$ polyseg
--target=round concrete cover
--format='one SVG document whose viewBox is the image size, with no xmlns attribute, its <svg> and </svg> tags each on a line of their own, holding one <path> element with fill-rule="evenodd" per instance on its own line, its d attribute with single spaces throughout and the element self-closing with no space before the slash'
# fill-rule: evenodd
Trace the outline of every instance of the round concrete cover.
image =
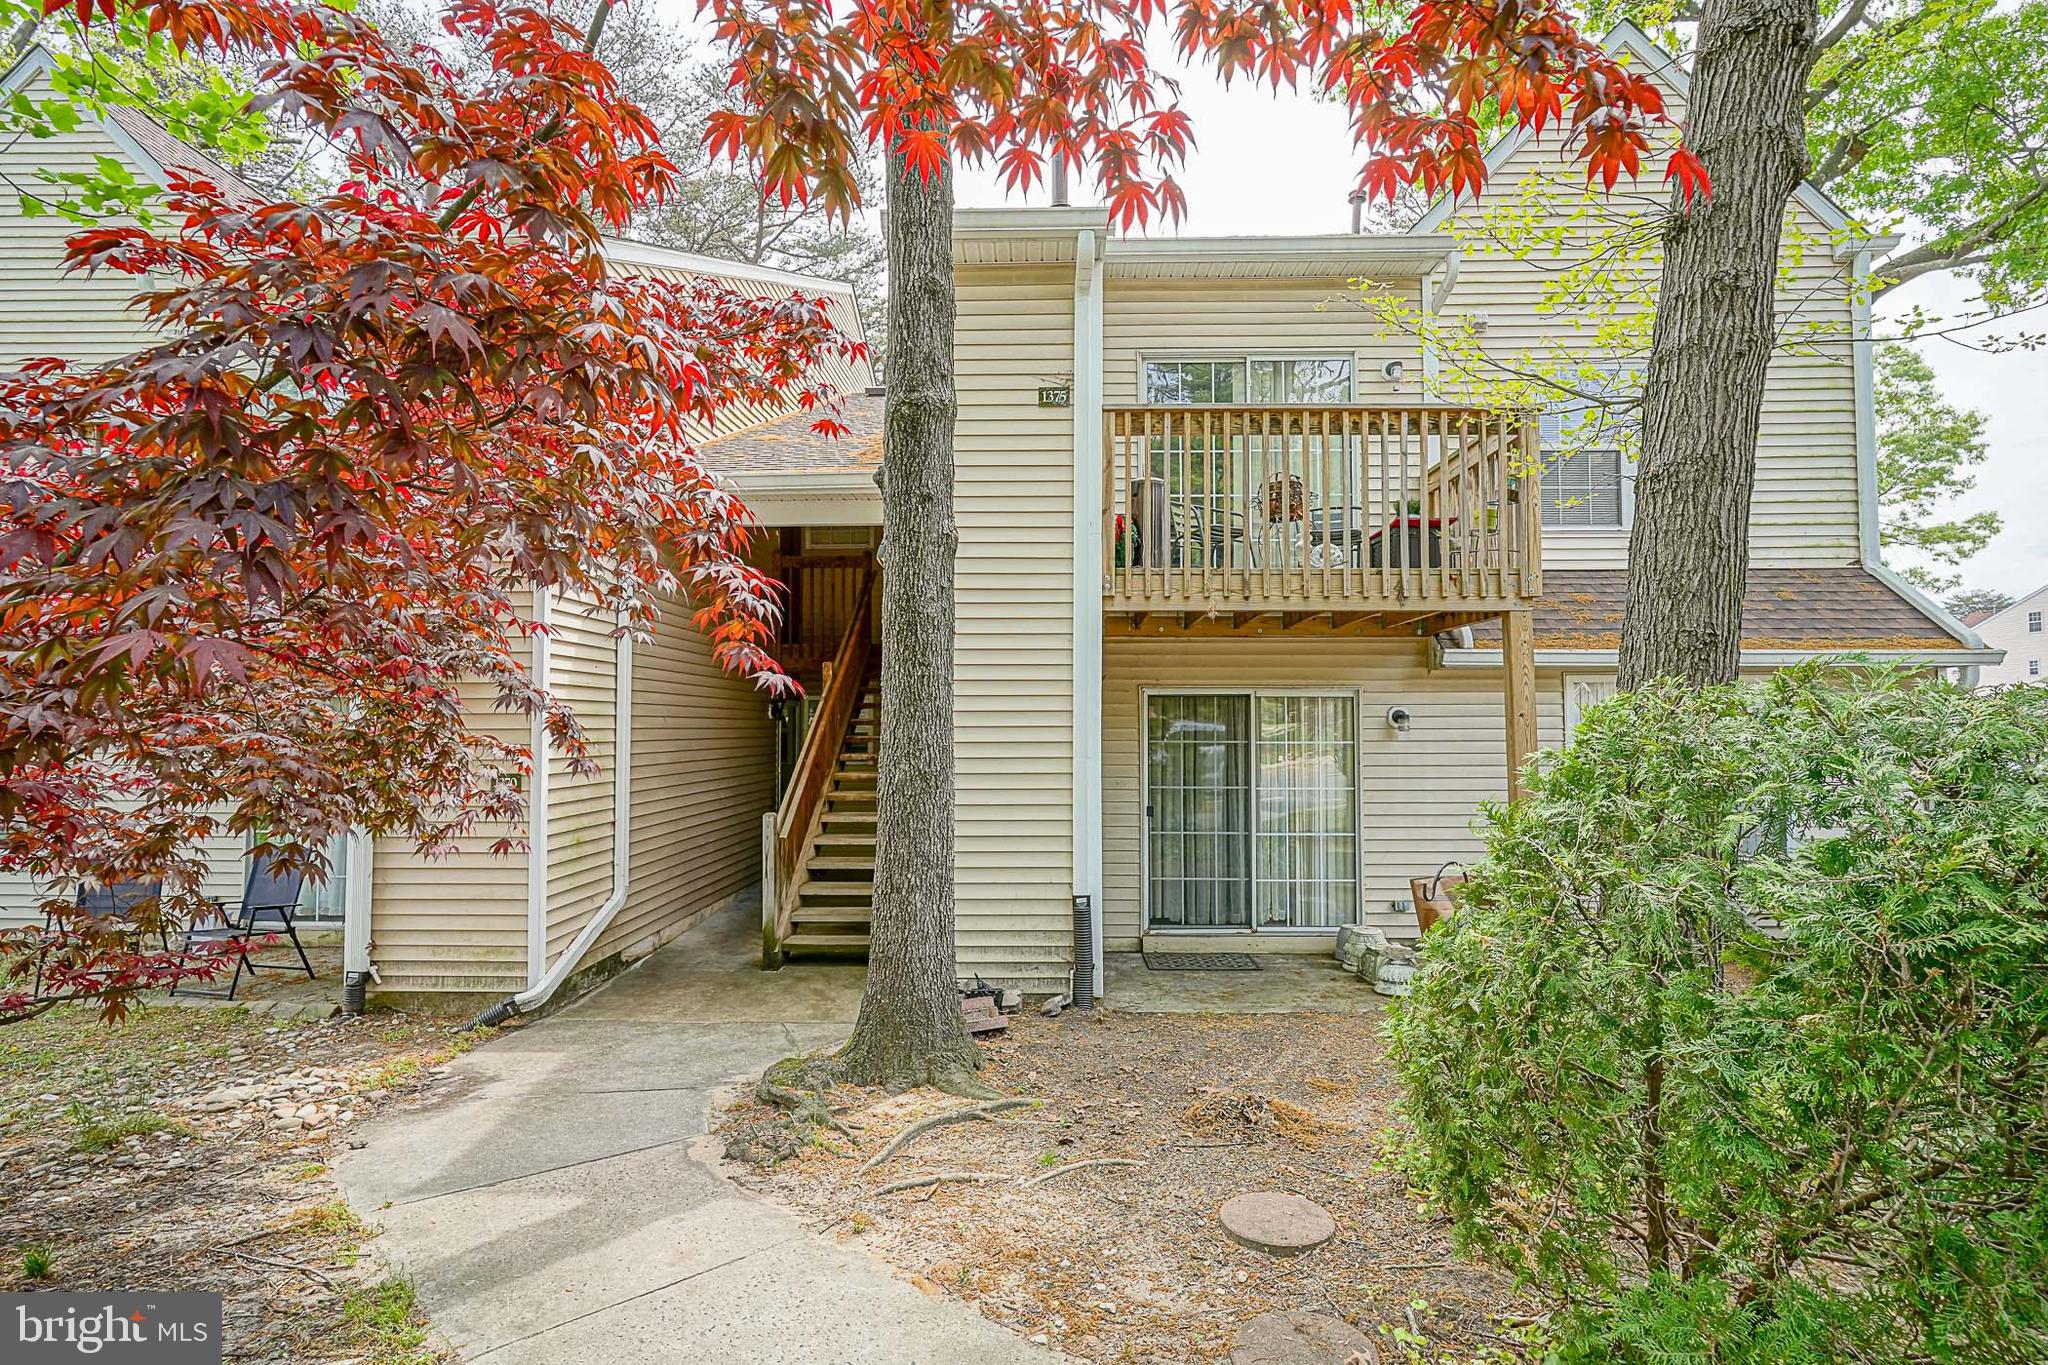
<svg viewBox="0 0 2048 1365">
<path fill-rule="evenodd" d="M 1222 1205 L 1218 1216 L 1226 1233 L 1239 1244 L 1277 1256 L 1299 1255 L 1332 1239 L 1339 1229 L 1333 1217 L 1313 1201 L 1291 1193 L 1262 1191 L 1237 1195 Z"/>
<path fill-rule="evenodd" d="M 1297 1309 L 1272 1311 L 1251 1319 L 1242 1327 L 1233 1342 L 1230 1365 L 1348 1365 L 1380 1365 L 1376 1347 L 1366 1335 L 1334 1315 Z"/>
</svg>

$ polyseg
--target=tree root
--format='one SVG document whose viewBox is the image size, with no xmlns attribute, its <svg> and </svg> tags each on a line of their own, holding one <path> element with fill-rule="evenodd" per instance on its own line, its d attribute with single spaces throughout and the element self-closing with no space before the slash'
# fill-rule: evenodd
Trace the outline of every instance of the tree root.
<svg viewBox="0 0 2048 1365">
<path fill-rule="evenodd" d="M 1021 1188 L 1030 1189 L 1082 1169 L 1108 1167 L 1140 1167 L 1147 1164 L 1141 1160 L 1118 1158 L 1102 1158 L 1072 1162 L 1022 1182 Z"/>
<path fill-rule="evenodd" d="M 748 1125 L 728 1133 L 725 1145 L 726 1158 L 758 1166 L 772 1167 L 794 1155 L 806 1144 L 820 1142 L 820 1134 L 828 1130 L 858 1143 L 858 1130 L 837 1116 L 843 1110 L 832 1105 L 826 1097 L 839 1078 L 837 1065 L 828 1058 L 797 1056 L 775 1064 L 755 1084 L 752 1095 L 757 1102 L 780 1111 L 777 1117 Z"/>
<path fill-rule="evenodd" d="M 861 1037 L 857 1026 L 856 1034 L 835 1057 L 842 1079 L 853 1084 L 877 1086 L 892 1094 L 928 1087 L 966 1098 L 982 1100 L 1001 1098 L 1001 1093 L 981 1082 L 976 1074 L 982 1060 L 979 1048 L 963 1035 L 963 1045 L 913 1053 L 908 1049 L 876 1045 Z"/>
<path fill-rule="evenodd" d="M 961 1172 L 943 1172 L 893 1183 L 879 1188 L 874 1193 L 878 1196 L 907 1191 L 947 1183 L 974 1183 L 1008 1179 L 999 1173 Z"/>
<path fill-rule="evenodd" d="M 1011 1097 L 972 1107 L 952 1110 L 921 1120 L 900 1132 L 879 1152 L 862 1165 L 861 1171 L 865 1172 L 885 1162 L 925 1133 L 946 1125 L 970 1121 L 985 1121 L 1000 1112 L 1037 1103 L 1033 1098 Z"/>
</svg>

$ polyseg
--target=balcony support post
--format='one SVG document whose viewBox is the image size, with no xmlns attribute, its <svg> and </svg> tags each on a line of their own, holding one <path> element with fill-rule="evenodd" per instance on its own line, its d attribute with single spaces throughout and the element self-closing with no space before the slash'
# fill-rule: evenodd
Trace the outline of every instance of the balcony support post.
<svg viewBox="0 0 2048 1365">
<path fill-rule="evenodd" d="M 1517 800 L 1522 794 L 1521 767 L 1537 746 L 1536 687 L 1532 612 L 1525 609 L 1505 612 L 1501 617 L 1503 642 L 1503 679 L 1509 800 Z"/>
</svg>

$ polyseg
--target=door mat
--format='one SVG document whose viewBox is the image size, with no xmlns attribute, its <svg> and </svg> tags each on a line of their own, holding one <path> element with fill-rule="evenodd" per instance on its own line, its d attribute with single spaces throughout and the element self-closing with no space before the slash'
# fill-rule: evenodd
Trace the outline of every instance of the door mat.
<svg viewBox="0 0 2048 1365">
<path fill-rule="evenodd" d="M 1240 952 L 1145 952 L 1143 956 L 1146 967 L 1154 971 L 1261 971 L 1259 960 L 1254 955 Z"/>
</svg>

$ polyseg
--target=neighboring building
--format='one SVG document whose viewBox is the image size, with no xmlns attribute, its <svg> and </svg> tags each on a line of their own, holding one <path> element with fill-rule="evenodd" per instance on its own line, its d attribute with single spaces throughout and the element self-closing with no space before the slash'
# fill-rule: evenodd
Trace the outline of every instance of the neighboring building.
<svg viewBox="0 0 2048 1365">
<path fill-rule="evenodd" d="M 2003 663 L 1983 667 L 1979 680 L 1985 684 L 2048 684 L 2048 583 L 2003 609 L 1985 614 L 1973 625 L 1987 647 L 2004 651 Z"/>
<path fill-rule="evenodd" d="M 1472 821 L 1481 803 L 1508 796 L 1512 767 L 1612 690 L 1630 522 L 1629 470 L 1612 451 L 1545 460 L 1543 424 L 1440 401 L 1437 358 L 1338 300 L 1360 279 L 1426 310 L 1487 314 L 1487 344 L 1507 348 L 1574 321 L 1535 307 L 1536 281 L 1441 230 L 1463 207 L 1445 207 L 1407 235 L 1137 239 L 1116 236 L 1101 208 L 966 210 L 956 215 L 958 971 L 1039 992 L 1069 990 L 1078 964 L 1101 982 L 1101 954 L 1152 944 L 1281 952 L 1326 950 L 1339 924 L 1361 921 L 1412 934 L 1408 879 L 1480 852 Z M 778 709 L 715 669 L 678 609 L 654 645 L 624 650 L 575 602 L 551 604 L 552 642 L 535 667 L 581 706 L 603 776 L 572 780 L 557 762 L 541 782 L 531 858 L 472 853 L 429 865 L 387 841 L 352 867 L 351 952 L 368 954 L 384 993 L 545 994 L 555 980 L 635 957 L 765 881 L 765 956 L 865 947 L 874 832 L 875 576 L 881 568 L 880 399 L 850 402 L 851 438 L 820 440 L 803 414 L 772 416 L 708 442 L 706 463 L 729 474 L 764 526 L 767 563 L 792 589 L 784 653 L 810 700 Z M 1857 301 L 1873 245 L 1818 193 L 1803 191 L 1794 213 L 1828 248 L 1787 256 L 1785 314 L 1836 326 L 1836 355 L 1785 354 L 1771 365 L 1759 448 L 1742 665 L 1751 672 L 1848 651 L 1963 671 L 1998 662 L 1999 653 L 1879 565 L 1867 314 Z M 1578 189 L 1583 168 L 1551 135 L 1506 138 L 1493 154 L 1495 194 L 1532 173 Z M 744 277 L 717 263 L 622 246 L 633 265 Z M 1632 29 L 1617 37 L 1683 101 L 1683 79 Z M 838 287 L 745 271 L 765 288 Z"/>
</svg>

